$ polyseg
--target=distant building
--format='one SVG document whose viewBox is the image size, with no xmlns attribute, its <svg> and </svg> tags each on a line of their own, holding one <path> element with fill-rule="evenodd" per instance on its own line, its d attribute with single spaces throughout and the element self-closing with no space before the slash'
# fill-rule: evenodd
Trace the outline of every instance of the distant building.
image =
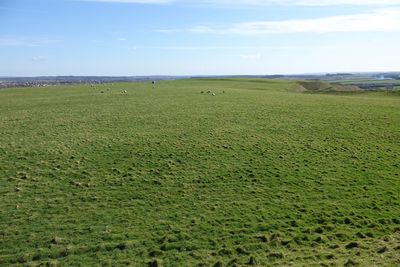
<svg viewBox="0 0 400 267">
<path fill-rule="evenodd" d="M 379 76 L 375 78 L 378 80 L 392 80 L 392 78 L 388 78 L 390 77 L 386 78 L 385 75 L 379 75 Z"/>
</svg>

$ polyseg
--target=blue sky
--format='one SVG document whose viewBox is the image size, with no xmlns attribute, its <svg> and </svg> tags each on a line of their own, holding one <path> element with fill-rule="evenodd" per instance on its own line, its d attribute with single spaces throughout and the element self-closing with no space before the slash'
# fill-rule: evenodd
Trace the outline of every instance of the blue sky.
<svg viewBox="0 0 400 267">
<path fill-rule="evenodd" d="M 183 0 L 0 0 L 0 76 L 81 75 L 195 75 L 309 73 L 375 71 L 400 71 L 400 0 L 239 0 L 235 1 L 221 0 L 203 0 L 199 1 Z"/>
</svg>

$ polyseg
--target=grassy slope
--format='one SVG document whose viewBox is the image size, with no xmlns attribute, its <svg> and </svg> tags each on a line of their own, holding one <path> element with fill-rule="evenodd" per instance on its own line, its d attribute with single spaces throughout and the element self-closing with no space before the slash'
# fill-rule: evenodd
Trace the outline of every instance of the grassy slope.
<svg viewBox="0 0 400 267">
<path fill-rule="evenodd" d="M 0 265 L 52 263 L 65 265 L 126 264 L 141 266 L 155 260 L 166 266 L 227 265 L 244 265 L 252 256 L 259 265 L 336 265 L 351 264 L 396 266 L 400 264 L 400 185 L 398 156 L 400 152 L 400 98 L 377 95 L 338 95 L 288 93 L 296 85 L 283 81 L 235 80 L 186 80 L 160 83 L 154 91 L 148 84 L 118 84 L 111 86 L 111 93 L 102 94 L 86 85 L 43 89 L 13 89 L 0 91 Z M 199 91 L 215 90 L 215 98 Z M 124 89 L 129 92 L 125 96 L 119 92 Z"/>
</svg>

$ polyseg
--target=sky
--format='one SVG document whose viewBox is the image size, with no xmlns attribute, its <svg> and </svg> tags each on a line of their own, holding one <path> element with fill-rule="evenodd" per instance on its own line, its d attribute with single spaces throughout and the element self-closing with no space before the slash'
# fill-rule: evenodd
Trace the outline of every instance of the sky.
<svg viewBox="0 0 400 267">
<path fill-rule="evenodd" d="M 0 76 L 43 76 L 66 75 L 130 76 L 153 75 L 248 75 L 392 71 L 400 71 L 400 0 L 202 0 L 198 1 L 186 0 L 0 0 Z"/>
</svg>

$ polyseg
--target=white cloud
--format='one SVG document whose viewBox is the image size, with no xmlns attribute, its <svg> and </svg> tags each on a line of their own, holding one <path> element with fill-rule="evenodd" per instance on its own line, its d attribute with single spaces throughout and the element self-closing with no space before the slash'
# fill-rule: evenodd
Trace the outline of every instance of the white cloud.
<svg viewBox="0 0 400 267">
<path fill-rule="evenodd" d="M 0 46 L 22 46 L 31 47 L 42 46 L 59 42 L 59 40 L 49 39 L 42 39 L 22 38 L 8 38 L 0 37 Z"/>
<path fill-rule="evenodd" d="M 31 61 L 36 62 L 42 62 L 47 60 L 47 58 L 43 56 L 35 56 L 31 58 Z"/>
<path fill-rule="evenodd" d="M 175 2 L 174 0 L 84 0 L 82 1 L 93 2 L 100 2 L 119 3 L 124 3 L 141 4 L 165 4 Z"/>
<path fill-rule="evenodd" d="M 177 45 L 173 46 L 136 46 L 130 47 L 130 50 L 165 50 L 188 51 L 194 51 L 229 50 L 269 50 L 267 51 L 276 50 L 282 50 L 305 49 L 318 49 L 322 47 L 332 47 L 330 46 L 297 46 L 293 45 L 289 46 L 233 46 L 203 45 Z M 261 58 L 261 54 L 240 54 L 240 58 L 250 59 L 254 59 Z M 338 45 L 333 46 L 337 47 Z"/>
<path fill-rule="evenodd" d="M 370 5 L 400 5 L 400 0 L 238 0 L 234 1 L 222 0 L 203 0 L 207 3 L 218 4 L 241 5 L 245 6 L 258 5 L 258 6 L 263 5 L 286 5 L 309 6 L 322 6 L 343 5 L 363 5 L 361 6 Z"/>
<path fill-rule="evenodd" d="M 214 31 L 209 27 L 207 26 L 197 26 L 189 30 L 196 33 L 205 33 Z"/>
<path fill-rule="evenodd" d="M 243 59 L 248 60 L 257 60 L 261 58 L 261 55 L 259 54 L 242 54 L 239 56 Z"/>
<path fill-rule="evenodd" d="M 246 22 L 234 24 L 226 27 L 205 27 L 206 31 L 195 31 L 203 28 L 200 26 L 188 30 L 192 32 L 202 32 L 218 34 L 249 35 L 285 34 L 290 33 L 319 33 L 342 32 L 395 32 L 400 31 L 400 8 L 393 8 L 391 9 L 381 9 L 367 13 L 349 15 L 325 17 L 320 18 L 291 20 L 273 21 L 266 21 Z"/>
<path fill-rule="evenodd" d="M 83 1 L 98 2 L 121 3 L 144 4 L 167 4 L 171 3 L 194 4 L 201 4 L 221 6 L 251 6 L 274 5 L 280 5 L 303 6 L 322 6 L 345 5 L 356 5 L 360 6 L 373 5 L 400 5 L 400 0 L 238 0 L 234 1 L 228 0 L 201 0 L 197 1 L 191 0 L 80 0 Z"/>
</svg>

